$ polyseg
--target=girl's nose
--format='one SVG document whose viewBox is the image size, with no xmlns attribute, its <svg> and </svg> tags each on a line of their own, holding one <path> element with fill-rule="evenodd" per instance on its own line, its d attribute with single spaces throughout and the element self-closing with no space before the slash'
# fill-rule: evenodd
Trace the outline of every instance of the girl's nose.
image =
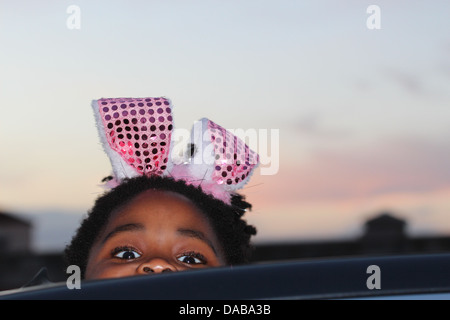
<svg viewBox="0 0 450 320">
<path fill-rule="evenodd" d="M 169 272 L 173 272 L 177 271 L 175 267 L 164 259 L 160 258 L 153 258 L 141 264 L 138 268 L 138 272 L 139 274 L 160 273 Z"/>
</svg>

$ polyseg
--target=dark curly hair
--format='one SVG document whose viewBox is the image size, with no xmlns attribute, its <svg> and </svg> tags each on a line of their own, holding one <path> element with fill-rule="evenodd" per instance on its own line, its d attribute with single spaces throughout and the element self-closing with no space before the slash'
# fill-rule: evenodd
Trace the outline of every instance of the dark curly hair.
<svg viewBox="0 0 450 320">
<path fill-rule="evenodd" d="M 81 223 L 71 242 L 64 250 L 66 264 L 71 265 L 76 265 L 80 267 L 83 279 L 84 277 L 90 250 L 104 226 L 106 225 L 113 210 L 126 204 L 139 194 L 150 189 L 176 192 L 187 197 L 204 213 L 216 234 L 221 245 L 228 265 L 234 265 L 243 264 L 249 261 L 252 248 L 250 241 L 251 236 L 256 234 L 255 228 L 242 219 L 243 215 L 252 205 L 245 201 L 243 196 L 238 194 L 232 194 L 231 206 L 203 192 L 200 187 L 188 185 L 183 181 L 173 179 L 169 177 L 151 176 L 141 176 L 134 178 L 126 179 L 118 186 L 99 197 L 85 219 Z"/>
</svg>

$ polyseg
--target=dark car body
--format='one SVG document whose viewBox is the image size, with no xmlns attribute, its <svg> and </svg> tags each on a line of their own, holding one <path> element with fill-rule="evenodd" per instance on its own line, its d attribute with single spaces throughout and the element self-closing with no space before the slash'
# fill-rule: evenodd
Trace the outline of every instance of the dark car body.
<svg viewBox="0 0 450 320">
<path fill-rule="evenodd" d="M 311 299 L 450 299 L 450 253 L 437 254 L 386 256 L 380 256 L 308 260 L 252 264 L 243 266 L 214 268 L 176 273 L 101 280 L 81 281 L 81 289 L 69 289 L 65 283 L 51 283 L 0 293 L 0 299 L 92 299 L 187 300 L 245 300 L 276 299 L 288 300 Z"/>
</svg>

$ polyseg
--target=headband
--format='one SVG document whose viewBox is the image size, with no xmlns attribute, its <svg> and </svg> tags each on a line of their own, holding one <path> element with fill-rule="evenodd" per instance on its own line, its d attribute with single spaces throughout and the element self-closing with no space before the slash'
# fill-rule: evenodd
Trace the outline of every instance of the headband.
<svg viewBox="0 0 450 320">
<path fill-rule="evenodd" d="M 240 139 L 227 130 L 208 119 L 204 118 L 198 121 L 193 125 L 189 141 L 181 158 L 176 159 L 173 148 L 176 143 L 172 138 L 173 128 L 172 104 L 169 99 L 162 97 L 150 97 L 148 98 L 103 98 L 92 102 L 97 126 L 103 147 L 111 162 L 113 171 L 113 179 L 106 183 L 106 187 L 112 188 L 118 185 L 125 179 L 144 175 L 149 176 L 157 175 L 171 177 L 175 180 L 182 180 L 189 185 L 200 186 L 202 191 L 227 204 L 231 204 L 231 196 L 248 182 L 252 173 L 259 163 L 259 156 Z"/>
</svg>

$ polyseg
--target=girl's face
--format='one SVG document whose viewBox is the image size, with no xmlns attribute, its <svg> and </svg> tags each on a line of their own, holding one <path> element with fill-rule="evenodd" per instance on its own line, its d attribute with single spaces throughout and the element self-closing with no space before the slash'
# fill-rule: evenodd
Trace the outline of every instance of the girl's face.
<svg viewBox="0 0 450 320">
<path fill-rule="evenodd" d="M 112 213 L 108 222 L 91 249 L 86 269 L 85 278 L 89 279 L 110 278 L 175 271 L 225 265 L 225 259 L 220 245 L 209 223 L 203 214 L 188 198 L 173 192 L 148 190 L 135 197 L 130 203 Z"/>
</svg>

